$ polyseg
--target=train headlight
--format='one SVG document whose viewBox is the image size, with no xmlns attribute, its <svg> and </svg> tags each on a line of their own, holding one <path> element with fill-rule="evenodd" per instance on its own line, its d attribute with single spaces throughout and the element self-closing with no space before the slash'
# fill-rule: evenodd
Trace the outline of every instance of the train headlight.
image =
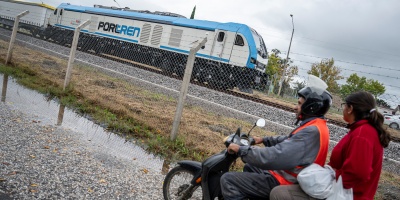
<svg viewBox="0 0 400 200">
<path fill-rule="evenodd" d="M 250 59 L 250 63 L 255 64 L 256 64 L 257 60 L 256 62 L 256 59 L 251 57 Z"/>
</svg>

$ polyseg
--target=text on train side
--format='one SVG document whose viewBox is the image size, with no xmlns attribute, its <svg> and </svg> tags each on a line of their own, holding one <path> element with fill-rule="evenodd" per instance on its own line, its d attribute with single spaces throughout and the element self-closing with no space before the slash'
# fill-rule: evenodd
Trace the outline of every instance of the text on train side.
<svg viewBox="0 0 400 200">
<path fill-rule="evenodd" d="M 140 32 L 140 28 L 131 26 L 122 25 L 106 22 L 104 22 L 100 21 L 98 25 L 98 30 L 102 29 L 103 31 L 110 32 L 127 35 L 130 36 L 139 37 Z"/>
</svg>

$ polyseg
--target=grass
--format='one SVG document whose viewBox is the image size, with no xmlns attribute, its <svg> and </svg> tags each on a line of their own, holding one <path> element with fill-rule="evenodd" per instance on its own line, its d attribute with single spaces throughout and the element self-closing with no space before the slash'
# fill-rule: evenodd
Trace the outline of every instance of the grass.
<svg viewBox="0 0 400 200">
<path fill-rule="evenodd" d="M 32 70 L 24 63 L 18 63 L 11 66 L 7 66 L 0 64 L 0 72 L 11 76 L 15 78 L 19 84 L 23 85 L 28 88 L 36 90 L 46 95 L 48 100 L 53 99 L 59 100 L 61 104 L 74 109 L 77 113 L 89 115 L 99 124 L 105 124 L 108 130 L 119 134 L 129 138 L 135 138 L 143 143 L 140 146 L 147 147 L 147 150 L 155 154 L 174 159 L 185 159 L 204 160 L 204 155 L 208 154 L 201 150 L 187 147 L 185 137 L 179 136 L 175 141 L 171 141 L 168 134 L 162 134 L 160 129 L 156 129 L 141 122 L 129 116 L 126 110 L 119 106 L 115 107 L 109 105 L 104 107 L 100 102 L 93 99 L 86 99 L 83 94 L 76 91 L 76 87 L 73 83 L 68 87 L 66 91 L 63 91 L 61 86 L 51 81 Z M 177 103 L 170 97 L 159 94 L 155 94 L 148 91 L 141 91 L 137 96 L 142 96 L 146 103 L 151 107 L 150 102 L 157 103 L 168 102 Z M 111 82 L 120 81 L 107 76 Z M 81 68 L 80 70 L 91 72 L 90 69 Z M 192 109 L 199 111 L 198 107 Z"/>
<path fill-rule="evenodd" d="M 25 48 L 16 46 L 11 66 L 0 65 L 0 72 L 14 77 L 20 84 L 43 93 L 50 99 L 57 99 L 64 105 L 83 115 L 89 115 L 96 123 L 103 124 L 107 129 L 119 134 L 129 140 L 134 138 L 137 144 L 145 148 L 150 152 L 172 160 L 188 159 L 200 161 L 209 156 L 225 148 L 222 141 L 225 136 L 240 127 L 244 130 L 249 130 L 252 124 L 237 119 L 225 117 L 206 109 L 195 106 L 185 105 L 178 137 L 175 141 L 170 141 L 170 135 L 172 122 L 176 108 L 177 101 L 172 97 L 139 88 L 124 80 L 115 78 L 90 67 L 75 65 L 70 86 L 64 92 L 62 88 L 67 64 L 64 60 Z M 398 189 L 400 180 L 398 176 L 383 171 L 379 185 L 393 185 Z M 254 129 L 252 135 L 262 136 L 275 134 L 259 129 Z M 0 40 L 0 58 L 5 57 L 6 43 Z M 233 169 L 240 171 L 243 164 L 239 159 Z M 385 193 L 383 188 L 377 194 L 377 199 L 382 199 Z M 294 105 L 295 101 L 283 102 L 289 105 Z M 274 97 L 274 101 L 280 101 L 279 97 Z"/>
</svg>

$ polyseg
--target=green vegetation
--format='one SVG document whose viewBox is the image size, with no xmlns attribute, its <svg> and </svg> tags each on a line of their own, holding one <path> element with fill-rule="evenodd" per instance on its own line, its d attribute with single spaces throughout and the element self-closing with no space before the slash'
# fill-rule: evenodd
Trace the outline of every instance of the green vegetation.
<svg viewBox="0 0 400 200">
<path fill-rule="evenodd" d="M 331 94 L 336 94 L 343 98 L 356 91 L 367 91 L 373 94 L 376 98 L 384 93 L 386 90 L 384 85 L 376 80 L 368 79 L 364 76 L 360 77 L 355 73 L 346 79 L 346 84 L 341 86 L 336 82 L 344 78 L 341 74 L 341 69 L 337 66 L 336 66 L 333 58 L 330 59 L 323 59 L 318 63 L 313 63 L 307 73 L 321 78 L 328 86 L 327 90 L 331 92 Z M 285 59 L 280 57 L 281 52 L 277 49 L 273 49 L 269 56 L 268 65 L 265 71 L 265 73 L 269 75 L 271 81 L 274 86 L 274 93 L 278 93 L 279 82 L 283 73 L 284 68 Z M 292 62 L 290 59 L 286 71 L 286 80 L 284 80 L 282 87 L 286 93 L 294 93 L 306 85 L 304 82 L 295 82 L 292 90 L 288 82 L 291 82 L 294 76 L 298 74 L 298 66 L 289 66 Z M 377 103 L 383 106 L 388 107 L 387 103 L 382 100 Z"/>
<path fill-rule="evenodd" d="M 285 90 L 286 88 L 290 88 L 289 81 L 290 83 L 293 79 L 293 75 L 294 76 L 298 74 L 298 67 L 296 66 L 291 66 L 292 61 L 290 59 L 287 64 L 286 62 L 287 67 L 286 68 L 284 67 L 285 61 L 286 59 L 280 57 L 281 52 L 277 49 L 273 49 L 271 54 L 269 56 L 268 64 L 265 73 L 268 74 L 271 79 L 271 80 L 274 85 L 274 94 L 278 93 L 279 87 L 279 82 L 285 69 L 285 74 L 287 78 L 284 81 L 282 86 L 282 90 Z"/>
<path fill-rule="evenodd" d="M 219 140 L 239 126 L 248 131 L 251 124 L 235 119 L 225 117 L 199 107 L 191 106 L 185 106 L 184 125 L 175 141 L 170 141 L 168 125 L 172 124 L 171 113 L 176 107 L 176 102 L 174 98 L 133 87 L 130 83 L 113 77 L 107 76 L 95 69 L 87 67 L 75 67 L 75 81 L 71 81 L 71 85 L 64 92 L 61 87 L 64 74 L 63 69 L 66 63 L 59 59 L 28 48 L 16 47 L 13 59 L 16 64 L 8 66 L 0 65 L 0 73 L 11 75 L 21 84 L 44 94 L 50 99 L 58 99 L 63 104 L 79 113 L 91 116 L 94 121 L 104 125 L 110 130 L 143 147 L 155 154 L 165 156 L 173 160 L 188 159 L 200 161 L 212 154 L 218 152 L 224 147 Z M 279 57 L 279 50 L 275 50 L 276 57 L 270 56 L 271 65 L 268 66 L 269 74 L 272 75 L 276 74 L 275 80 L 279 80 L 282 73 L 282 65 L 284 60 Z M 400 181 L 398 176 L 386 172 L 381 175 L 380 185 L 398 188 Z M 292 98 L 285 100 L 290 102 L 286 104 L 282 97 L 264 96 L 282 105 L 294 105 L 297 100 Z M 275 135 L 261 130 L 254 129 L 252 135 Z M 383 187 L 379 192 L 376 199 L 383 199 L 388 187 Z M 238 164 L 232 169 L 240 171 L 242 166 L 239 159 Z M 0 40 L 0 54 L 5 51 Z M 159 124 L 165 122 L 164 130 Z M 303 85 L 299 82 L 298 89 Z M 291 75 L 296 71 L 294 67 Z"/>
<path fill-rule="evenodd" d="M 323 80 L 325 81 L 328 86 L 327 90 L 331 92 L 332 93 L 338 93 L 340 89 L 340 87 L 337 82 L 339 80 L 343 79 L 342 75 L 341 77 L 340 75 L 341 71 L 339 67 L 335 66 L 334 65 L 334 60 L 333 58 L 331 59 L 322 59 L 320 63 L 316 63 L 312 64 L 311 69 L 306 73 L 319 77 Z"/>
<path fill-rule="evenodd" d="M 201 161 L 204 157 L 205 153 L 192 148 L 188 148 L 185 144 L 185 139 L 179 136 L 175 141 L 171 141 L 168 135 L 160 134 L 160 130 L 155 130 L 136 120 L 120 113 L 116 113 L 107 108 L 100 107 L 96 102 L 89 101 L 84 99 L 81 94 L 75 92 L 73 84 L 71 84 L 64 92 L 62 87 L 44 79 L 39 74 L 25 66 L 21 65 L 7 66 L 0 64 L 0 73 L 6 74 L 13 77 L 18 83 L 28 88 L 36 90 L 41 93 L 45 94 L 48 98 L 48 100 L 55 99 L 60 99 L 61 104 L 73 109 L 80 114 L 89 115 L 98 123 L 102 124 L 106 124 L 108 130 L 121 135 L 128 139 L 134 139 L 141 142 L 136 144 L 146 148 L 149 151 L 157 155 L 165 156 L 170 158 L 177 159 L 187 158 Z M 164 100 L 171 101 L 171 99 L 162 95 L 145 92 L 147 94 L 148 98 L 154 101 Z"/>
<path fill-rule="evenodd" d="M 194 6 L 194 7 L 191 14 L 190 19 L 194 19 L 196 8 L 196 6 Z"/>
<path fill-rule="evenodd" d="M 385 88 L 383 84 L 377 81 L 372 79 L 368 79 L 364 76 L 360 77 L 355 73 L 354 73 L 347 79 L 346 84 L 341 87 L 340 92 L 341 96 L 344 97 L 354 92 L 359 91 L 367 91 L 374 95 L 375 97 L 376 98 L 384 93 L 386 89 Z"/>
</svg>

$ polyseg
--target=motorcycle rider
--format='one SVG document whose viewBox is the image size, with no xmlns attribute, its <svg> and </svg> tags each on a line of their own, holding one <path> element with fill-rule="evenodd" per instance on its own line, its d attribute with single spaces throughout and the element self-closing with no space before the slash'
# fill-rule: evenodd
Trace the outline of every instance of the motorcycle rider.
<svg viewBox="0 0 400 200">
<path fill-rule="evenodd" d="M 320 79 L 312 75 L 309 75 L 308 85 L 298 92 L 299 97 L 296 107 L 296 125 L 301 121 L 300 125 L 296 128 L 287 136 L 263 137 L 254 137 L 255 143 L 258 144 L 264 143 L 265 147 L 253 146 L 241 146 L 232 143 L 228 147 L 228 152 L 233 153 L 237 153 L 245 163 L 243 172 L 229 172 L 224 174 L 220 179 L 222 193 L 225 200 L 250 198 L 251 199 L 268 199 L 271 190 L 278 185 L 289 185 L 297 183 L 297 174 L 305 167 L 313 163 L 324 166 L 328 151 L 329 143 L 329 131 L 324 116 L 329 109 L 332 103 L 332 96 L 326 89 L 328 85 Z"/>
</svg>

